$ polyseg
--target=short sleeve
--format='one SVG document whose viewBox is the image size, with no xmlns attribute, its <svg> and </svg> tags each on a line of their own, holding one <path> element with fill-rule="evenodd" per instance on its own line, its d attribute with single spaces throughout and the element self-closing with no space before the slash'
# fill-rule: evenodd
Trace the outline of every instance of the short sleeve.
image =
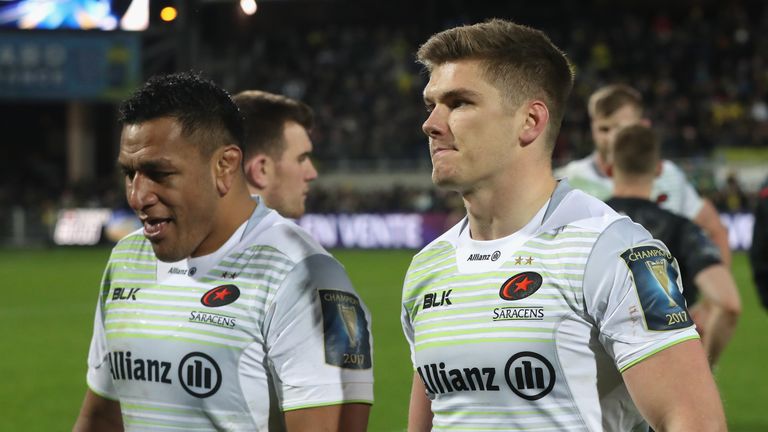
<svg viewBox="0 0 768 432">
<path fill-rule="evenodd" d="M 287 410 L 352 402 L 373 403 L 373 391 L 371 319 L 368 310 L 354 290 L 342 266 L 330 256 L 318 254 L 309 257 L 295 266 L 289 273 L 281 285 L 270 308 L 265 329 L 268 359 L 277 379 L 278 393 L 282 395 L 282 409 Z"/>
<path fill-rule="evenodd" d="M 619 219 L 607 228 L 598 239 L 588 260 L 584 276 L 584 292 L 587 311 L 598 327 L 600 341 L 608 354 L 612 356 L 617 367 L 621 372 L 657 352 L 688 339 L 698 338 L 694 325 L 687 311 L 680 287 L 679 271 L 676 262 L 662 242 L 653 239 L 645 229 L 627 219 Z"/>
<path fill-rule="evenodd" d="M 401 323 L 404 334 L 409 347 L 411 361 L 414 369 L 414 371 L 416 367 L 415 362 L 415 341 L 413 325 L 411 321 L 410 314 L 408 308 L 404 305 L 402 305 L 401 314 Z"/>
<path fill-rule="evenodd" d="M 677 199 L 664 200 L 658 203 L 662 208 L 692 220 L 697 216 L 703 206 L 703 201 L 701 197 L 693 186 L 688 180 L 684 173 L 678 166 L 671 162 L 665 161 L 663 168 L 662 176 L 666 177 L 664 184 L 668 187 L 674 189 Z M 659 199 L 658 195 L 659 191 L 653 190 L 657 194 L 654 198 Z M 656 186 L 660 183 L 657 181 Z"/>
<path fill-rule="evenodd" d="M 90 389 L 95 393 L 108 399 L 117 400 L 118 396 L 112 380 L 109 358 L 109 353 L 104 325 L 102 306 L 104 297 L 100 294 L 97 304 L 94 321 L 94 327 L 87 360 L 88 367 L 87 374 L 87 383 Z M 102 282 L 102 292 L 109 289 L 108 280 L 109 269 L 108 267 Z"/>
</svg>

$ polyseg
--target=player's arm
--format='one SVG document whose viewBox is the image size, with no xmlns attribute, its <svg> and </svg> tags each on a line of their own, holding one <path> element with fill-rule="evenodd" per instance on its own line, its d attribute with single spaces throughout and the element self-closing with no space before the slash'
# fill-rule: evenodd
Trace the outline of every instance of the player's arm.
<svg viewBox="0 0 768 432">
<path fill-rule="evenodd" d="M 711 365 L 715 365 L 725 347 L 729 342 L 736 327 L 741 310 L 741 302 L 736 284 L 729 270 L 722 263 L 710 266 L 696 274 L 694 281 L 699 290 L 700 299 L 690 310 L 692 317 L 700 329 L 704 349 Z"/>
<path fill-rule="evenodd" d="M 73 432 L 99 432 L 124 431 L 123 425 L 121 411 L 119 402 L 108 399 L 98 395 L 88 388 L 79 415 L 73 428 Z"/>
<path fill-rule="evenodd" d="M 370 318 L 366 308 L 355 292 L 342 266 L 330 256 L 316 254 L 308 257 L 296 264 L 283 281 L 276 295 L 265 325 L 269 357 L 282 388 L 284 420 L 289 431 L 365 431 L 373 397 L 373 377 L 371 351 Z"/>
<path fill-rule="evenodd" d="M 335 432 L 363 432 L 367 430 L 368 419 L 370 411 L 370 405 L 355 403 L 344 404 L 287 411 L 284 415 L 287 429 L 288 432 L 300 431 Z"/>
<path fill-rule="evenodd" d="M 709 199 L 703 198 L 701 208 L 693 220 L 698 225 L 704 230 L 707 235 L 717 246 L 720 251 L 722 261 L 725 266 L 730 268 L 731 258 L 731 252 L 728 237 L 728 231 L 721 221 L 720 216 L 713 204 Z"/>
<path fill-rule="evenodd" d="M 409 407 L 408 424 L 408 432 L 429 432 L 432 428 L 432 422 L 433 414 L 431 410 L 431 401 L 427 398 L 425 386 L 417 373 L 414 373 Z"/>
<path fill-rule="evenodd" d="M 584 296 L 588 312 L 599 327 L 601 343 L 614 358 L 632 398 L 640 412 L 656 431 L 714 431 L 725 430 L 725 419 L 715 384 L 703 349 L 686 309 L 682 292 L 673 277 L 679 270 L 664 244 L 651 238 L 648 232 L 624 218 L 607 227 L 596 242 L 584 271 Z"/>
<path fill-rule="evenodd" d="M 661 351 L 638 363 L 623 372 L 623 377 L 632 398 L 641 413 L 655 431 L 688 431 L 711 432 L 727 430 L 725 417 L 716 386 L 709 369 L 701 344 L 698 340 L 688 340 Z"/>
</svg>

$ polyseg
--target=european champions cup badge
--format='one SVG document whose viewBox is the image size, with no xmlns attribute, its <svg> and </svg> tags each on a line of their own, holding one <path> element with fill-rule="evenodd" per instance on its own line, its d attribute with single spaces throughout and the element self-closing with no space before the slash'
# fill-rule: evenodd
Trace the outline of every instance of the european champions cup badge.
<svg viewBox="0 0 768 432">
<path fill-rule="evenodd" d="M 678 306 L 674 299 L 671 297 L 669 276 L 667 272 L 667 268 L 668 262 L 664 259 L 660 259 L 655 261 L 646 261 L 646 264 L 651 273 L 661 286 L 665 294 L 669 300 L 669 307 L 674 307 Z"/>
<path fill-rule="evenodd" d="M 337 306 L 344 325 L 345 330 L 350 339 L 350 346 L 352 349 L 356 349 L 358 344 L 358 329 L 357 322 L 358 320 L 356 307 L 344 304 L 338 304 Z"/>
</svg>

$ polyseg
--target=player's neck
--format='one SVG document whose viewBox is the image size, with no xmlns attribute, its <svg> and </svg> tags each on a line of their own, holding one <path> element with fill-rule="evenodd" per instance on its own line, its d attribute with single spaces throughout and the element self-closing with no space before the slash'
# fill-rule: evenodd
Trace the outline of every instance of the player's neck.
<svg viewBox="0 0 768 432">
<path fill-rule="evenodd" d="M 226 243 L 238 229 L 238 228 L 250 218 L 257 204 L 250 196 L 244 180 L 241 185 L 238 181 L 230 191 L 221 198 L 217 206 L 213 224 L 214 229 L 204 241 L 193 256 L 203 256 L 213 253 Z"/>
<path fill-rule="evenodd" d="M 475 240 L 492 240 L 502 238 L 517 232 L 527 224 L 551 196 L 557 184 L 555 179 L 550 176 L 540 176 L 536 181 L 527 182 L 523 181 L 513 182 L 506 181 L 503 185 L 497 185 L 492 188 L 479 189 L 463 194 L 464 201 L 468 214 L 471 237 Z"/>
<path fill-rule="evenodd" d="M 599 152 L 595 151 L 593 159 L 596 167 L 600 173 L 604 176 L 608 176 L 608 165 L 604 158 L 603 158 Z"/>
<path fill-rule="evenodd" d="M 613 196 L 619 198 L 636 198 L 650 200 L 653 187 L 653 181 L 641 180 L 619 179 L 614 177 L 614 185 Z"/>
</svg>

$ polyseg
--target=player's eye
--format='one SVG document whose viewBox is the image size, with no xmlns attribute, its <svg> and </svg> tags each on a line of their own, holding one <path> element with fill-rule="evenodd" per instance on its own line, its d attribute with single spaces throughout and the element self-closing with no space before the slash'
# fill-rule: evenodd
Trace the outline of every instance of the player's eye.
<svg viewBox="0 0 768 432">
<path fill-rule="evenodd" d="M 147 173 L 147 177 L 156 182 L 159 182 L 164 180 L 172 174 L 171 172 L 161 171 L 151 171 Z"/>
<path fill-rule="evenodd" d="M 471 104 L 470 103 L 470 102 L 466 100 L 462 99 L 455 99 L 448 103 L 447 106 L 452 109 L 460 108 L 460 107 Z"/>
<path fill-rule="evenodd" d="M 135 170 L 134 170 L 127 168 L 122 168 L 122 170 L 123 174 L 128 181 L 133 181 L 133 180 L 135 176 Z"/>
</svg>

